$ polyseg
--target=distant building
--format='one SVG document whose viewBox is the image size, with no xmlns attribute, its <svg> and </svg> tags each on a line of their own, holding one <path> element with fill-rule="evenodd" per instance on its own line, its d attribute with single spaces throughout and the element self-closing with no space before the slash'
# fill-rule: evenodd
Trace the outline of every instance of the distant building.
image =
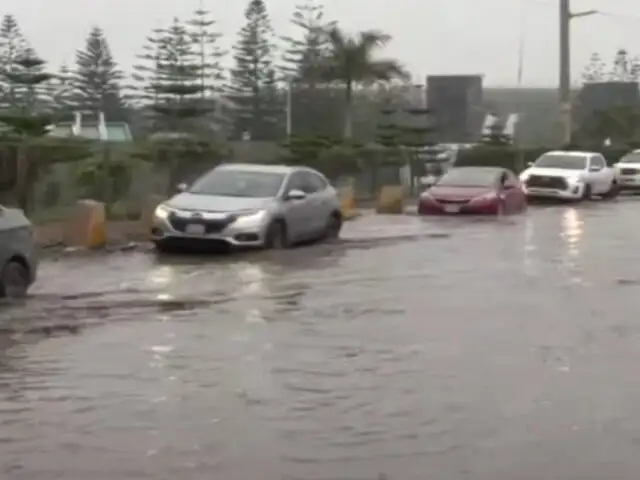
<svg viewBox="0 0 640 480">
<path fill-rule="evenodd" d="M 96 119 L 93 115 L 88 116 L 80 112 L 76 112 L 74 122 L 60 122 L 54 125 L 50 131 L 50 135 L 56 137 L 79 137 L 87 139 L 114 142 L 131 142 L 133 137 L 128 124 L 125 122 L 112 122 L 106 121 L 103 114 L 99 114 Z"/>
<path fill-rule="evenodd" d="M 438 127 L 438 137 L 442 142 L 455 143 L 469 143 L 477 141 L 481 138 L 483 124 L 486 112 L 483 103 L 483 80 L 481 75 L 436 75 L 427 77 L 427 102 L 429 110 L 433 113 Z"/>
</svg>

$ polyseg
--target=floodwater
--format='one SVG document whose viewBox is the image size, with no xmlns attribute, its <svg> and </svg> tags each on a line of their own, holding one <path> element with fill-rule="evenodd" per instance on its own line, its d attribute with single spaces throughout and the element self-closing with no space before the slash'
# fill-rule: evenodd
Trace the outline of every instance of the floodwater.
<svg viewBox="0 0 640 480">
<path fill-rule="evenodd" d="M 574 206 L 537 206 L 520 218 L 423 220 L 415 217 L 365 217 L 347 226 L 341 243 L 227 257 L 159 257 L 133 252 L 46 262 L 29 302 L 0 310 L 0 478 L 4 480 L 513 480 L 637 480 L 640 476 L 640 202 L 631 198 Z"/>
</svg>

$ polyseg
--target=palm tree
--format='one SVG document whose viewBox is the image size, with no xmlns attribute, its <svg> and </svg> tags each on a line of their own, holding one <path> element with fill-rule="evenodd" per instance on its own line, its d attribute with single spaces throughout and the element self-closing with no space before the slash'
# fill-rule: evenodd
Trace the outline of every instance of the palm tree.
<svg viewBox="0 0 640 480">
<path fill-rule="evenodd" d="M 336 25 L 328 31 L 329 46 L 327 54 L 319 70 L 324 81 L 341 83 L 345 88 L 344 139 L 351 139 L 353 131 L 353 93 L 356 86 L 381 81 L 385 82 L 397 78 L 407 79 L 408 75 L 399 63 L 393 59 L 381 59 L 375 58 L 375 53 L 386 45 L 392 37 L 378 30 L 363 31 L 354 36 L 350 35 Z"/>
</svg>

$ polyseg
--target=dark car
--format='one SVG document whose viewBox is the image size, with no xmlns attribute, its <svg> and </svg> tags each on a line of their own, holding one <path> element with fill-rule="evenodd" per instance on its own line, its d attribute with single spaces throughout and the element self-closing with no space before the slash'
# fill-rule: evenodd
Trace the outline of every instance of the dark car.
<svg viewBox="0 0 640 480">
<path fill-rule="evenodd" d="M 36 276 L 37 262 L 36 248 L 32 224 L 19 209 L 7 208 L 0 205 L 0 298 L 19 298 L 25 296 L 29 288 L 35 280 Z"/>
<path fill-rule="evenodd" d="M 470 167 L 453 167 L 446 173 L 430 188 L 421 195 L 418 207 L 418 214 L 483 214 L 496 215 L 518 213 L 522 212 L 526 207 L 526 196 L 516 175 L 507 169 L 496 167 Z"/>
</svg>

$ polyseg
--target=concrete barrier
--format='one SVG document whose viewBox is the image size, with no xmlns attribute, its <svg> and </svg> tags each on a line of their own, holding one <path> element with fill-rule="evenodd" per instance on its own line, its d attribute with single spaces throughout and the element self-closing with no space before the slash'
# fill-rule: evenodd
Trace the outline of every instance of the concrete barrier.
<svg viewBox="0 0 640 480">
<path fill-rule="evenodd" d="M 405 201 L 405 196 L 404 187 L 400 186 L 383 186 L 380 191 L 377 199 L 376 208 L 376 212 L 380 214 L 400 214 L 404 213 Z"/>
<path fill-rule="evenodd" d="M 63 240 L 67 246 L 89 248 L 98 248 L 106 245 L 107 241 L 106 212 L 104 203 L 91 200 L 82 200 L 77 202 L 70 217 L 65 224 Z"/>
</svg>

